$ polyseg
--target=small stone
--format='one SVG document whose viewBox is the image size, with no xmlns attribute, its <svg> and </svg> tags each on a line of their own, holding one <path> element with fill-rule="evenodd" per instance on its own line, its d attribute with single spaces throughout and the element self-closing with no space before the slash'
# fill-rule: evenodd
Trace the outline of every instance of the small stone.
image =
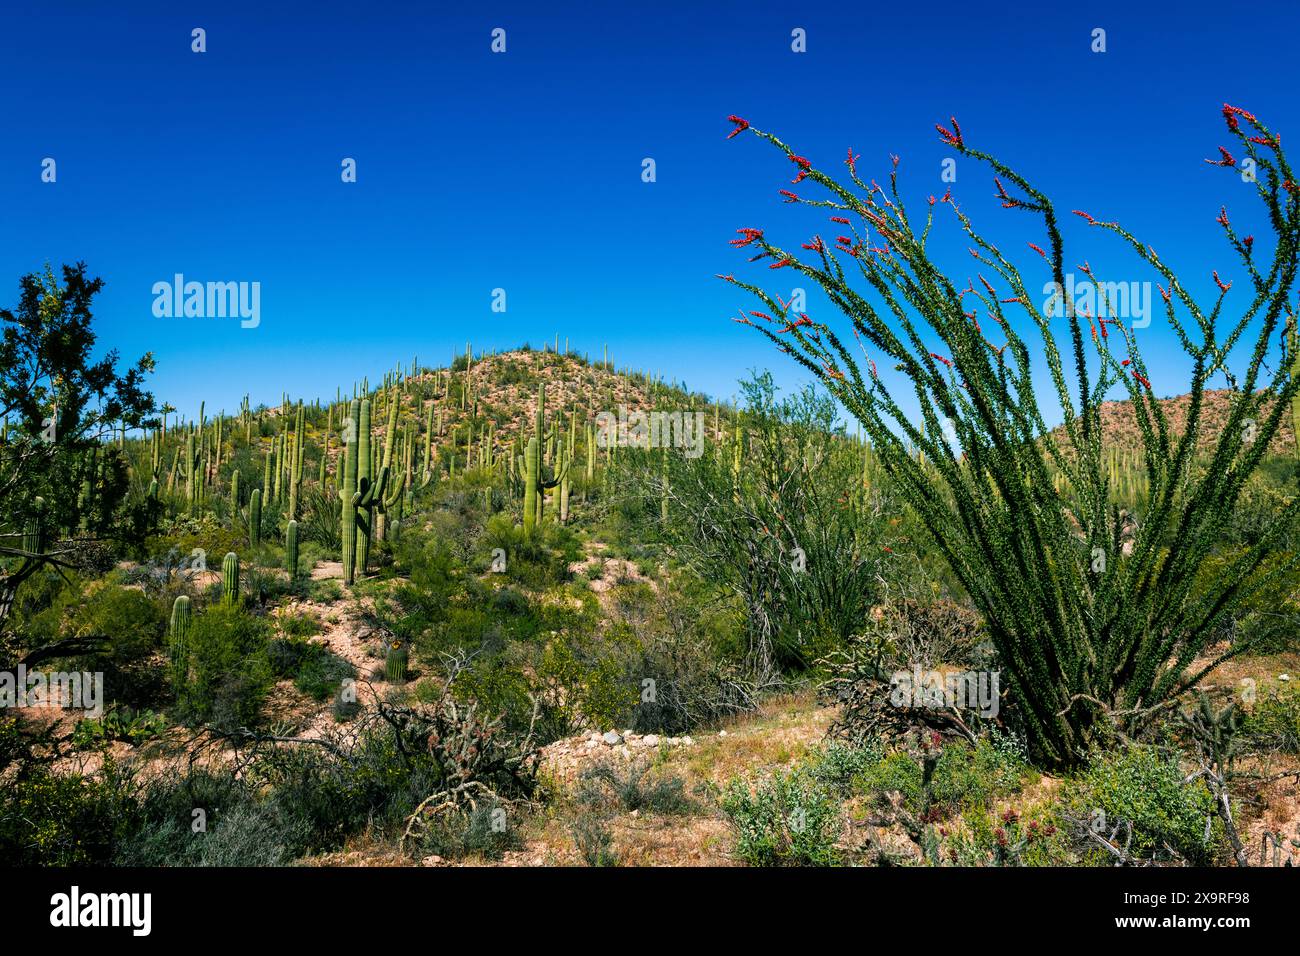
<svg viewBox="0 0 1300 956">
<path fill-rule="evenodd" d="M 657 747 L 661 741 L 658 735 L 651 734 L 644 737 L 642 743 L 648 747 Z"/>
<path fill-rule="evenodd" d="M 623 738 L 616 732 L 612 730 L 605 733 L 601 739 L 602 739 L 604 743 L 610 746 L 614 746 L 620 744 Z"/>
<path fill-rule="evenodd" d="M 1290 681 L 1291 679 L 1289 674 L 1284 673 L 1279 676 L 1278 680 L 1285 681 Z"/>
<path fill-rule="evenodd" d="M 728 735 L 726 730 L 725 729 L 720 731 L 718 735 L 720 738 L 724 738 Z"/>
<path fill-rule="evenodd" d="M 692 746 L 694 742 L 691 736 L 688 735 L 681 738 L 681 743 L 686 746 Z"/>
</svg>

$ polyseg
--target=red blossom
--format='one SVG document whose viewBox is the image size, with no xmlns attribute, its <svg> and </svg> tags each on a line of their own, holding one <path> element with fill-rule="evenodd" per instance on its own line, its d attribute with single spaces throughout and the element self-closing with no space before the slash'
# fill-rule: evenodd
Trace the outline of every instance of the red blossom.
<svg viewBox="0 0 1300 956">
<path fill-rule="evenodd" d="M 794 260 L 787 257 L 780 260 L 768 266 L 769 269 L 777 269 L 796 264 Z"/>
<path fill-rule="evenodd" d="M 951 360 L 936 353 L 930 353 L 930 357 L 934 358 L 942 363 L 947 367 L 952 368 L 953 364 Z"/>
<path fill-rule="evenodd" d="M 1225 293 L 1231 288 L 1232 282 L 1225 283 L 1220 278 L 1216 269 L 1212 274 L 1216 284 L 1222 293 Z"/>
<path fill-rule="evenodd" d="M 845 217 L 835 216 L 830 217 L 830 221 L 833 222 L 846 225 L 850 224 L 850 220 Z"/>
<path fill-rule="evenodd" d="M 1248 252 L 1250 252 L 1253 246 L 1254 241 L 1253 236 L 1248 236 L 1243 240 L 1243 244 Z"/>
<path fill-rule="evenodd" d="M 1028 246 L 1046 260 L 1046 254 L 1042 248 L 1035 244 L 1029 241 Z"/>
<path fill-rule="evenodd" d="M 1092 216 L 1085 212 L 1080 210 L 1073 210 L 1072 213 L 1083 218 L 1091 225 L 1096 224 L 1096 220 Z"/>
<path fill-rule="evenodd" d="M 749 314 L 757 318 L 759 318 L 769 322 L 769 323 L 774 320 L 768 315 L 762 312 L 751 310 Z"/>
<path fill-rule="evenodd" d="M 787 190 L 783 189 L 779 191 L 780 195 L 786 197 L 786 202 L 791 203 L 798 202 L 799 200 L 796 194 Z"/>
<path fill-rule="evenodd" d="M 947 145 L 953 146 L 959 149 L 964 148 L 964 144 L 961 131 L 955 117 L 949 117 L 952 127 L 951 131 L 939 124 L 936 124 L 936 129 L 939 133 L 943 142 Z"/>
<path fill-rule="evenodd" d="M 763 236 L 763 230 L 745 227 L 735 231 L 744 238 L 730 240 L 730 244 L 738 248 L 746 246 L 762 238 Z"/>
<path fill-rule="evenodd" d="M 851 147 L 848 147 L 848 154 L 845 162 L 849 169 L 851 174 L 856 175 L 856 169 L 855 171 L 856 161 L 860 158 L 860 154 L 855 155 Z"/>
<path fill-rule="evenodd" d="M 749 128 L 750 124 L 742 118 L 733 114 L 727 117 L 731 123 L 736 124 L 736 128 L 729 133 L 726 138 L 729 139 L 734 137 L 745 130 Z"/>
<path fill-rule="evenodd" d="M 819 253 L 823 251 L 824 247 L 822 241 L 819 236 L 816 236 L 811 243 L 806 243 L 802 244 L 802 248 Z"/>
<path fill-rule="evenodd" d="M 1137 371 L 1133 369 L 1132 373 L 1136 380 L 1143 385 L 1149 390 L 1151 390 L 1151 384 L 1146 378 Z"/>
<path fill-rule="evenodd" d="M 1227 167 L 1231 167 L 1236 165 L 1236 160 L 1226 148 L 1219 146 L 1218 148 L 1222 158 L 1218 161 L 1206 158 L 1205 162 L 1212 165 Z"/>
<path fill-rule="evenodd" d="M 1165 302 L 1167 303 L 1171 301 L 1171 292 L 1164 289 L 1163 286 L 1157 283 L 1157 287 L 1159 290 Z"/>
<path fill-rule="evenodd" d="M 792 180 L 792 184 L 796 184 L 802 181 L 811 171 L 811 165 L 810 161 L 803 157 L 795 155 L 791 155 L 789 159 L 800 167 L 800 171 L 794 180 Z"/>
<path fill-rule="evenodd" d="M 1216 219 L 1217 224 L 1226 227 L 1230 224 L 1226 212 L 1226 207 L 1221 206 L 1221 211 L 1219 215 Z"/>
</svg>

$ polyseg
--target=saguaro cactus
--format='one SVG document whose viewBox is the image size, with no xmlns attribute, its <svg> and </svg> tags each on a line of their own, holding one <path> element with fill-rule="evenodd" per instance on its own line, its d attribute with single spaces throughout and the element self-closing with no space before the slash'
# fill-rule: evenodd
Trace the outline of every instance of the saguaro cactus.
<svg viewBox="0 0 1300 956">
<path fill-rule="evenodd" d="M 197 509 L 200 491 L 199 486 L 200 477 L 199 465 L 201 456 L 199 451 L 196 447 L 196 440 L 195 433 L 191 430 L 186 439 L 185 455 L 182 463 L 185 470 L 187 484 L 186 485 L 188 508 L 192 512 Z"/>
<path fill-rule="evenodd" d="M 251 494 L 249 508 L 249 533 L 250 543 L 254 546 L 260 545 L 261 534 L 262 512 L 261 504 L 262 500 L 262 490 L 256 487 Z"/>
<path fill-rule="evenodd" d="M 291 581 L 296 580 L 298 576 L 299 558 L 298 535 L 298 522 L 294 519 L 290 519 L 286 525 L 286 567 Z"/>
<path fill-rule="evenodd" d="M 238 602 L 239 590 L 239 563 L 237 555 L 233 552 L 228 552 L 223 559 L 222 572 L 223 602 L 228 605 L 233 605 Z"/>
<path fill-rule="evenodd" d="M 34 508 L 33 513 L 26 522 L 22 541 L 22 550 L 30 555 L 43 555 L 45 547 L 45 537 L 44 514 L 45 502 L 43 498 L 37 496 L 34 500 Z"/>
<path fill-rule="evenodd" d="M 174 600 L 169 627 L 170 654 L 172 679 L 174 687 L 179 688 L 184 685 L 188 674 L 188 640 L 192 615 L 190 597 L 181 594 Z"/>
<path fill-rule="evenodd" d="M 358 505 L 362 496 L 358 488 L 359 473 L 358 452 L 358 435 L 360 428 L 361 403 L 354 399 L 350 406 L 349 420 L 344 430 L 345 444 L 340 470 L 342 480 L 339 490 L 341 502 L 341 524 L 342 558 L 345 584 L 350 585 L 354 582 L 357 546 L 357 525 Z"/>
</svg>

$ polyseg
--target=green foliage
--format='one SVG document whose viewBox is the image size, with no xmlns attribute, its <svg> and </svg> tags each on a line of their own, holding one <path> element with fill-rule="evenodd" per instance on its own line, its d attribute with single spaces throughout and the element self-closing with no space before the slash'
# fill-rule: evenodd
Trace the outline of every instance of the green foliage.
<svg viewBox="0 0 1300 956">
<path fill-rule="evenodd" d="M 1207 818 L 1215 814 L 1213 798 L 1203 782 L 1184 783 L 1186 774 L 1173 755 L 1148 746 L 1132 746 L 1118 752 L 1102 755 L 1071 784 L 1063 797 L 1064 804 L 1077 819 L 1103 821 L 1108 835 L 1111 828 L 1125 820 L 1132 828 L 1131 852 L 1137 857 L 1166 856 L 1165 844 L 1193 863 L 1203 865 L 1212 861 L 1215 850 L 1213 839 L 1207 843 L 1204 838 Z"/>
<path fill-rule="evenodd" d="M 355 677 L 355 669 L 345 660 L 334 654 L 326 646 L 295 637 L 271 640 L 267 647 L 267 659 L 272 672 L 277 679 L 292 679 L 297 690 L 318 701 L 328 700 L 337 693 L 345 679 Z"/>
<path fill-rule="evenodd" d="M 683 779 L 679 776 L 653 772 L 650 761 L 640 760 L 622 766 L 612 761 L 596 763 L 584 768 L 579 777 L 578 802 L 597 808 L 605 807 L 612 802 L 618 810 L 627 812 L 646 811 L 667 815 L 688 814 L 693 808 L 693 802 L 686 796 Z"/>
<path fill-rule="evenodd" d="M 196 615 L 191 626 L 190 674 L 178 700 L 181 715 L 189 722 L 212 724 L 222 729 L 256 725 L 266 696 L 275 678 L 267 654 L 267 626 L 264 620 L 253 616 L 233 605 L 217 604 Z"/>
<path fill-rule="evenodd" d="M 1277 240 L 1270 261 L 1250 270 L 1248 291 L 1198 303 L 1154 250 L 1117 224 L 1079 213 L 1099 231 L 1111 234 L 1162 278 L 1168 293 L 1166 319 L 1191 362 L 1190 396 L 1177 428 L 1160 402 L 1132 330 L 1122 321 L 1081 316 L 1061 290 L 1078 253 L 1068 252 L 1053 203 L 1006 164 L 966 143 L 959 129 L 940 129 L 945 145 L 996 173 L 1005 206 L 1030 213 L 1046 234 L 1042 245 L 1065 321 L 1056 320 L 1018 270 L 952 201 L 932 207 L 922 223 L 908 219 L 895 176 L 888 191 L 869 186 L 850 165 L 848 182 L 836 181 L 770 133 L 742 126 L 801 165 L 799 178 L 825 190 L 824 197 L 791 199 L 865 223 L 884 243 L 849 237 L 837 250 L 818 241 L 808 254 L 780 247 L 760 229 L 744 229 L 735 243 L 819 285 L 852 323 L 853 340 L 750 283 L 726 277 L 761 300 L 766 310 L 744 320 L 815 375 L 864 428 L 884 469 L 989 624 L 1014 704 L 1041 761 L 1071 768 L 1109 738 L 1113 708 L 1131 712 L 1172 700 L 1204 675 L 1196 661 L 1246 601 L 1279 592 L 1279 578 L 1300 556 L 1275 552 L 1295 526 L 1300 496 L 1293 497 L 1270 526 L 1219 575 L 1199 573 L 1222 546 L 1222 533 L 1300 390 L 1300 377 L 1265 359 L 1288 317 L 1300 255 L 1300 222 L 1280 141 L 1251 114 L 1225 106 L 1224 116 L 1243 153 L 1269 171 L 1257 191 Z M 1105 453 L 1101 406 L 1117 390 L 1127 398 L 1140 437 L 1143 474 L 1134 515 L 1122 508 Z M 986 276 L 978 287 L 948 276 L 932 256 L 931 226 L 947 206 Z M 1203 415 L 1208 382 L 1222 372 L 1231 386 L 1227 413 L 1211 424 Z M 1044 362 L 1064 424 L 1049 430 L 1035 385 Z M 1224 216 L 1221 222 L 1233 250 L 1250 257 Z M 866 370 L 853 355 L 857 342 L 870 353 Z M 1114 303 L 1101 302 L 1097 312 L 1110 317 Z"/>
<path fill-rule="evenodd" d="M 594 867 L 614 867 L 619 865 L 618 858 L 612 847 L 613 838 L 606 821 L 602 818 L 592 815 L 582 815 L 571 824 L 570 831 L 576 847 L 587 866 Z"/>
<path fill-rule="evenodd" d="M 824 790 L 806 770 L 797 769 L 789 772 L 776 771 L 752 784 L 733 779 L 724 792 L 721 806 L 737 833 L 736 853 L 747 863 L 754 866 L 830 866 L 839 862 L 840 854 L 836 844 L 842 826 L 839 802 Z"/>
<path fill-rule="evenodd" d="M 134 746 L 157 737 L 167 730 L 167 722 L 164 715 L 150 711 L 136 712 L 129 708 L 110 707 L 103 717 L 82 719 L 77 723 L 73 733 L 73 745 L 79 748 L 95 748 L 114 741 L 123 741 Z"/>
<path fill-rule="evenodd" d="M 1300 753 L 1300 691 L 1273 689 L 1258 699 L 1248 713 L 1242 727 L 1242 735 L 1256 747 L 1269 751 L 1295 754 Z"/>
</svg>

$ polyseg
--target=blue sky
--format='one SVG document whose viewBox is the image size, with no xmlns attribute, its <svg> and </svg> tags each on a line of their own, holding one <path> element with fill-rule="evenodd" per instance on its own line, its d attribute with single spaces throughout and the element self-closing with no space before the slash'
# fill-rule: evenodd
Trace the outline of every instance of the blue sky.
<svg viewBox="0 0 1300 956">
<path fill-rule="evenodd" d="M 506 4 L 322 3 L 40 3 L 0 13 L 0 210 L 0 303 L 13 304 L 20 273 L 81 258 L 107 283 L 96 310 L 101 339 L 127 356 L 155 352 L 154 391 L 186 412 L 236 408 L 243 393 L 273 404 L 282 393 L 323 397 L 416 356 L 440 364 L 470 340 L 478 350 L 568 337 L 574 348 L 685 380 L 691 387 L 728 397 L 749 368 L 770 367 L 787 385 L 803 378 L 758 335 L 728 321 L 747 301 L 714 273 L 773 277 L 726 245 L 738 226 L 763 226 L 792 244 L 830 228 L 816 212 L 781 206 L 776 191 L 791 179 L 790 163 L 751 136 L 725 140 L 730 112 L 779 134 L 816 162 L 835 169 L 851 144 L 866 175 L 886 176 L 890 152 L 901 154 L 904 188 L 914 200 L 943 190 L 935 122 L 956 114 L 969 141 L 1002 156 L 1067 209 L 1120 220 L 1178 267 L 1190 289 L 1211 290 L 1211 267 L 1244 281 L 1213 224 L 1222 202 L 1243 232 L 1267 235 L 1248 186 L 1201 161 L 1228 139 L 1219 112 L 1225 100 L 1252 109 L 1285 137 L 1300 135 L 1294 77 L 1300 16 L 1294 4 L 1255 3 L 1239 10 L 1195 4 L 876 4 L 800 3 Z M 194 280 L 261 282 L 261 325 L 246 330 L 235 319 L 155 318 L 152 285 L 178 273 Z M 955 195 L 1008 250 L 1042 239 L 1029 217 L 997 209 L 986 172 L 959 166 Z M 1104 279 L 1146 279 L 1113 239 L 1069 222 L 1072 261 L 1090 260 Z M 1186 369 L 1160 315 L 1142 340 L 1158 394 L 1179 393 Z M 358 182 L 340 182 L 342 158 L 356 158 Z M 191 52 L 192 28 L 207 30 L 207 53 Z M 41 161 L 57 160 L 57 183 L 41 183 Z M 1093 28 L 1107 30 L 1107 52 L 1090 52 Z M 792 29 L 807 30 L 807 53 L 791 52 Z M 491 30 L 506 29 L 506 53 L 491 53 Z M 657 182 L 641 182 L 643 158 L 655 159 Z M 506 289 L 507 312 L 491 311 L 494 288 Z M 810 312 L 828 308 L 813 293 Z"/>
</svg>

